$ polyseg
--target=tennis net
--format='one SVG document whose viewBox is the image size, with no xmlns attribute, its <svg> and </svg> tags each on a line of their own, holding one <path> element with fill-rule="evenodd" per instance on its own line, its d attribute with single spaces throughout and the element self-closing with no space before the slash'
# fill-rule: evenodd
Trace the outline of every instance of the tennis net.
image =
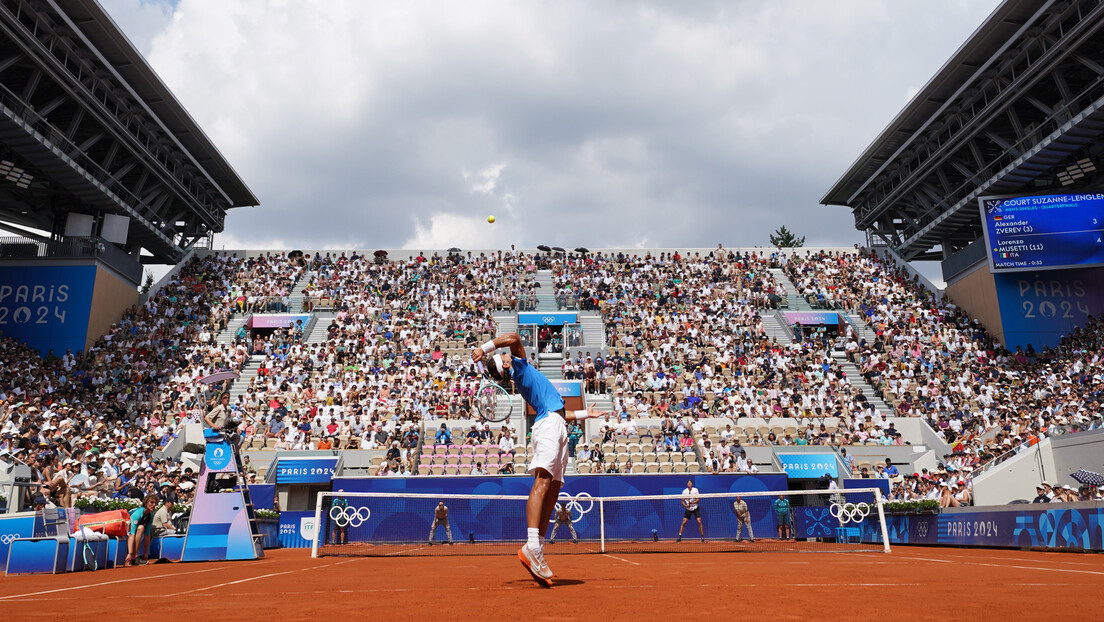
<svg viewBox="0 0 1104 622">
<path fill-rule="evenodd" d="M 692 500 L 679 495 L 620 497 L 591 497 L 587 493 L 561 494 L 559 503 L 544 531 L 547 541 L 544 553 L 775 551 L 889 551 L 880 489 L 853 489 L 845 491 L 797 491 L 700 494 Z M 493 495 L 320 492 L 316 508 L 313 556 L 512 555 L 526 538 L 526 497 Z"/>
</svg>

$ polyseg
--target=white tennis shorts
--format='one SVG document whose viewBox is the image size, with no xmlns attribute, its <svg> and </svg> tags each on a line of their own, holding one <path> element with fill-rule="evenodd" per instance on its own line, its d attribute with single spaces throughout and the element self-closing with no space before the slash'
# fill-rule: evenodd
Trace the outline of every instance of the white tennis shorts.
<svg viewBox="0 0 1104 622">
<path fill-rule="evenodd" d="M 567 429 L 564 418 L 556 413 L 549 413 L 546 417 L 535 424 L 531 434 L 531 457 L 527 472 L 533 475 L 538 468 L 544 469 L 552 475 L 555 481 L 563 482 L 569 458 Z"/>
</svg>

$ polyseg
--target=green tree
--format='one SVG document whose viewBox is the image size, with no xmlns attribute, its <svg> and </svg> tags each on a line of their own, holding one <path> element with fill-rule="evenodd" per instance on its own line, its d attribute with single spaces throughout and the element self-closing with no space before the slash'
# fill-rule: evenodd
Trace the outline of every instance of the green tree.
<svg viewBox="0 0 1104 622">
<path fill-rule="evenodd" d="M 784 226 L 782 226 L 770 236 L 770 242 L 772 246 L 792 248 L 803 247 L 805 240 L 805 236 L 797 237 Z"/>
<path fill-rule="evenodd" d="M 145 281 L 143 285 L 139 290 L 141 295 L 145 295 L 148 294 L 154 283 L 154 276 L 152 271 L 147 271 Z"/>
</svg>

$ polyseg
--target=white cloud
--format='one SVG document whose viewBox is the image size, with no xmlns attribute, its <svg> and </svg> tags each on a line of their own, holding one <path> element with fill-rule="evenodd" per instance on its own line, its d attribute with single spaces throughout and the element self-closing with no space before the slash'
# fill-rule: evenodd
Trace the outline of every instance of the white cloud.
<svg viewBox="0 0 1104 622">
<path fill-rule="evenodd" d="M 430 215 L 428 227 L 419 222 L 414 224 L 414 235 L 400 246 L 410 250 L 443 249 L 457 247 L 465 250 L 474 249 L 497 249 L 506 248 L 519 242 L 517 227 L 511 223 L 498 220 L 493 224 L 487 222 L 486 218 L 471 217 L 453 214 L 441 213 Z"/>
<path fill-rule="evenodd" d="M 473 176 L 466 172 L 462 173 L 464 179 L 472 182 L 471 191 L 476 194 L 493 195 L 499 178 L 506 165 L 501 163 L 489 166 Z"/>
<path fill-rule="evenodd" d="M 505 2 L 393 2 L 358 0 L 180 0 L 176 6 L 132 0 L 108 0 L 107 7 L 150 59 L 151 63 L 263 202 L 258 209 L 230 211 L 226 238 L 252 246 L 280 242 L 300 248 L 353 244 L 362 248 L 471 246 L 478 243 L 631 246 L 644 239 L 659 246 L 765 245 L 769 233 L 784 223 L 813 244 L 848 244 L 861 240 L 846 209 L 817 206 L 818 199 L 903 105 L 899 94 L 929 78 L 984 18 L 998 0 L 899 0 L 728 2 Z M 489 213 L 500 219 L 490 230 L 484 220 Z"/>
</svg>

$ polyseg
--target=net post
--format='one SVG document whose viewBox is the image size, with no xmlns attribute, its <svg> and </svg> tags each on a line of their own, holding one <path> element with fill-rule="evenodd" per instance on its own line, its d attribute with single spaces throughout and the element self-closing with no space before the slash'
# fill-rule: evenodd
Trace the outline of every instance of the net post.
<svg viewBox="0 0 1104 622">
<path fill-rule="evenodd" d="M 890 544 L 888 536 L 888 531 L 885 518 L 883 498 L 880 488 L 875 488 L 875 501 L 877 508 L 883 544 L 883 552 L 890 553 Z"/>
<path fill-rule="evenodd" d="M 321 511 L 323 498 L 325 494 L 325 491 L 320 491 L 317 493 L 316 504 L 314 534 L 314 539 L 312 545 L 312 549 L 311 558 L 318 558 L 318 553 L 321 525 Z"/>
<path fill-rule="evenodd" d="M 605 523 L 604 502 L 604 498 L 599 498 L 599 511 L 600 533 L 600 551 L 605 554 Z"/>
</svg>

